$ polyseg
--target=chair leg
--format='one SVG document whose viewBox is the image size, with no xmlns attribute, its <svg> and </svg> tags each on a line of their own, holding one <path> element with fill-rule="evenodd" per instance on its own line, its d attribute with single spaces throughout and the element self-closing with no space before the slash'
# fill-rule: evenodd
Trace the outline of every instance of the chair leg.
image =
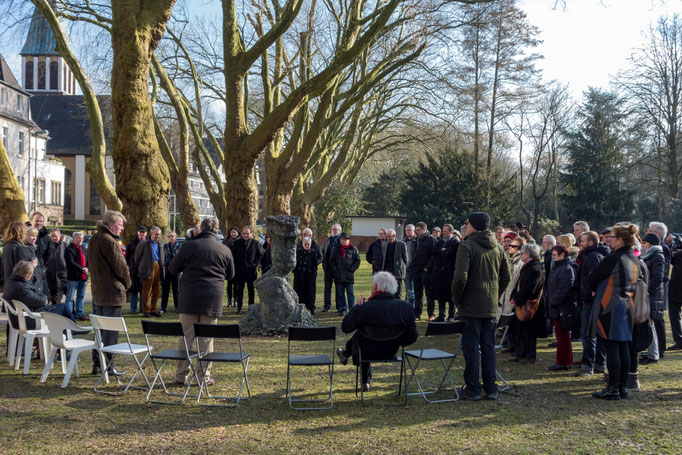
<svg viewBox="0 0 682 455">
<path fill-rule="evenodd" d="M 66 374 L 66 350 L 62 348 L 61 350 L 60 348 L 60 354 L 61 362 L 62 374 Z"/>
<path fill-rule="evenodd" d="M 78 359 L 78 354 L 82 351 L 75 349 L 71 351 L 71 358 L 68 364 L 67 371 L 61 386 L 61 388 L 67 388 L 70 378 L 77 363 Z"/>
<path fill-rule="evenodd" d="M 53 364 L 54 359 L 56 356 L 57 348 L 53 346 L 52 347 L 49 355 L 47 358 L 47 362 L 44 369 L 41 377 L 39 381 L 43 383 L 46 382 L 48 376 Z"/>
<path fill-rule="evenodd" d="M 51 348 L 51 344 L 48 337 L 40 337 L 41 354 L 41 358 L 43 359 L 45 363 L 47 363 L 48 353 L 49 352 Z"/>
<path fill-rule="evenodd" d="M 24 357 L 24 370 L 23 374 L 25 375 L 29 374 L 30 363 L 32 355 L 32 349 L 34 338 L 33 334 L 27 334 L 25 338 Z"/>
<path fill-rule="evenodd" d="M 8 350 L 7 355 L 10 368 L 14 366 L 17 347 L 17 343 L 19 335 L 19 331 L 16 330 L 10 327 L 9 331 Z"/>
<path fill-rule="evenodd" d="M 16 352 L 14 366 L 15 370 L 19 370 L 21 362 L 22 353 L 24 349 L 24 337 L 22 333 L 20 331 L 17 341 L 16 348 Z M 30 353 L 29 351 L 29 355 L 30 357 Z"/>
</svg>

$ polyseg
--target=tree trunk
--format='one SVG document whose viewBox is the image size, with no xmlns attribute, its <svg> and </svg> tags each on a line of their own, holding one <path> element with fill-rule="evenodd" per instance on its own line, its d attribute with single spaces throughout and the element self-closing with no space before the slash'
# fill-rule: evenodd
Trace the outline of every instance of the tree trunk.
<svg viewBox="0 0 682 455">
<path fill-rule="evenodd" d="M 256 223 L 256 218 L 258 206 L 258 189 L 254 175 L 254 168 L 255 164 L 243 163 L 241 159 L 237 156 L 226 160 L 229 165 L 225 169 L 225 175 L 226 179 L 225 188 L 226 201 L 225 220 L 225 225 L 230 226 L 235 225 L 241 227 L 248 225 L 253 227 Z"/>
<path fill-rule="evenodd" d="M 169 198 L 170 184 L 168 170 L 160 154 L 158 142 L 154 132 L 153 111 L 149 96 L 149 79 L 150 59 L 164 32 L 172 11 L 175 0 L 142 2 L 130 0 L 120 0 L 112 3 L 112 36 L 113 62 L 111 82 L 114 137 L 113 156 L 117 190 L 130 226 L 144 225 L 149 226 L 156 225 L 164 229 L 168 227 Z M 136 234 L 133 229 L 127 229 L 126 240 Z"/>
<path fill-rule="evenodd" d="M 28 219 L 25 206 L 24 193 L 18 182 L 15 174 L 10 164 L 6 149 L 0 140 L 0 233 L 3 233 L 9 224 L 13 222 L 26 222 Z"/>
</svg>

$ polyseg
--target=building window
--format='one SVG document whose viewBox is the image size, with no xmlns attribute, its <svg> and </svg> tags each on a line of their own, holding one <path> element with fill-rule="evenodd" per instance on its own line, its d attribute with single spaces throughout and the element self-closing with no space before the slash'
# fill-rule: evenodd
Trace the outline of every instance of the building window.
<svg viewBox="0 0 682 455">
<path fill-rule="evenodd" d="M 96 190 L 93 180 L 90 177 L 90 215 L 101 215 L 102 206 L 102 202 L 100 197 Z"/>
<path fill-rule="evenodd" d="M 18 94 L 17 97 L 17 112 L 19 112 L 23 114 L 24 107 L 23 106 L 23 102 L 24 100 L 22 95 Z"/>
<path fill-rule="evenodd" d="M 36 197 L 37 202 L 43 204 L 45 203 L 45 195 L 46 183 L 44 179 L 34 179 L 34 191 L 36 191 L 37 192 Z"/>
<path fill-rule="evenodd" d="M 61 205 L 62 183 L 57 181 L 52 181 L 51 184 L 51 204 L 54 205 Z"/>
<path fill-rule="evenodd" d="M 0 90 L 0 106 L 7 107 L 7 90 L 5 87 L 1 87 Z"/>
<path fill-rule="evenodd" d="M 34 87 L 34 63 L 32 57 L 28 57 L 26 62 L 25 69 L 25 83 L 24 88 L 27 90 L 32 90 Z"/>
<path fill-rule="evenodd" d="M 45 89 L 46 83 L 46 63 L 44 58 L 41 58 L 38 63 L 38 89 L 41 90 Z"/>
<path fill-rule="evenodd" d="M 24 156 L 25 134 L 23 132 L 19 132 L 19 146 L 18 148 L 19 156 L 22 157 Z"/>
<path fill-rule="evenodd" d="M 71 205 L 72 193 L 71 186 L 72 188 L 71 179 L 72 181 L 71 175 L 71 171 L 65 168 L 64 183 L 64 215 L 71 215 Z"/>
<path fill-rule="evenodd" d="M 25 177 L 23 176 L 19 176 L 18 175 L 17 180 L 23 192 L 24 191 L 25 193 L 24 183 L 25 185 Z"/>
<path fill-rule="evenodd" d="M 57 90 L 59 89 L 58 84 L 58 70 L 59 66 L 58 61 L 54 60 L 53 59 L 50 63 L 50 84 L 49 89 L 53 90 Z"/>
<path fill-rule="evenodd" d="M 8 151 L 8 142 L 9 136 L 8 127 L 3 127 L 2 130 L 2 142 L 6 152 Z"/>
</svg>

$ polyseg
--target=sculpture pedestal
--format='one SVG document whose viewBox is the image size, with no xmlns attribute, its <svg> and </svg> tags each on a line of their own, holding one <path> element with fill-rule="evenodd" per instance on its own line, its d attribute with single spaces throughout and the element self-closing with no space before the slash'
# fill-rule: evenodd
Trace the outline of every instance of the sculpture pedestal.
<svg viewBox="0 0 682 455">
<path fill-rule="evenodd" d="M 267 228 L 272 240 L 272 268 L 265 274 L 255 281 L 254 285 L 259 295 L 260 303 L 249 307 L 247 314 L 239 323 L 242 334 L 269 336 L 285 333 L 288 326 L 305 326 L 314 327 L 318 325 L 316 321 L 304 305 L 298 303 L 298 297 L 290 285 L 288 276 L 296 266 L 296 239 L 300 232 L 298 229 L 299 217 L 279 215 L 267 217 Z"/>
</svg>

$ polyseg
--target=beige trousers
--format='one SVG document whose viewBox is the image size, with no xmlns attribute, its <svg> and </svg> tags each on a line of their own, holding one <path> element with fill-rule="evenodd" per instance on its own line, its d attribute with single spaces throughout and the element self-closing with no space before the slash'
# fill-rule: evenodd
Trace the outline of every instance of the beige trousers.
<svg viewBox="0 0 682 455">
<path fill-rule="evenodd" d="M 184 334 L 189 350 L 192 351 L 196 349 L 196 344 L 194 340 L 194 323 L 216 324 L 219 318 L 205 315 L 179 313 L 179 318 L 182 325 Z M 176 372 L 176 381 L 181 382 L 186 382 L 190 369 L 189 364 L 186 360 L 178 361 Z M 213 352 L 213 338 L 200 338 L 199 347 L 202 352 L 207 353 Z M 210 370 L 213 363 L 204 364 L 206 369 L 205 374 L 206 379 L 210 378 Z M 184 350 L 183 338 L 178 338 L 177 350 Z M 200 380 L 202 376 L 202 371 L 196 371 Z"/>
</svg>

